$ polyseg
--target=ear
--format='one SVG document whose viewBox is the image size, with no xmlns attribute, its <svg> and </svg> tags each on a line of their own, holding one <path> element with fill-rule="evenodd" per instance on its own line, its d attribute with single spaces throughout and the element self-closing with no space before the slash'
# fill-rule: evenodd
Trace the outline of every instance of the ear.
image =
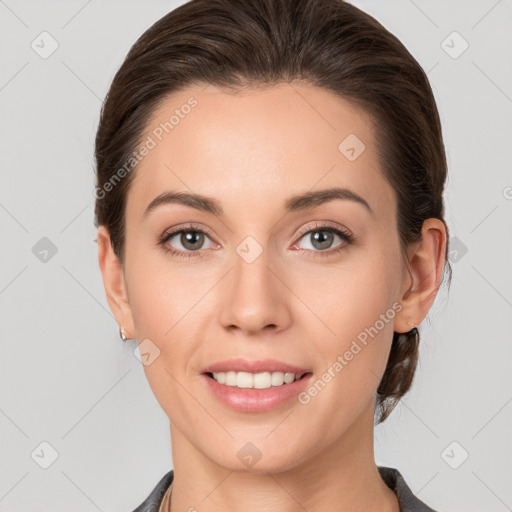
<svg viewBox="0 0 512 512">
<path fill-rule="evenodd" d="M 422 228 L 421 240 L 411 245 L 408 250 L 408 256 L 409 266 L 405 270 L 401 295 L 399 302 L 402 306 L 402 310 L 395 316 L 394 331 L 400 333 L 404 333 L 420 325 L 430 309 L 435 299 L 443 275 L 447 237 L 445 226 L 441 219 L 431 218 L 424 221 Z"/>
<path fill-rule="evenodd" d="M 121 262 L 114 252 L 108 230 L 105 226 L 100 225 L 97 232 L 98 254 L 98 259 L 103 279 L 104 286 L 108 303 L 115 317 L 119 327 L 124 324 L 127 338 L 131 338 L 135 337 L 133 318 L 126 285 L 123 267 Z"/>
</svg>

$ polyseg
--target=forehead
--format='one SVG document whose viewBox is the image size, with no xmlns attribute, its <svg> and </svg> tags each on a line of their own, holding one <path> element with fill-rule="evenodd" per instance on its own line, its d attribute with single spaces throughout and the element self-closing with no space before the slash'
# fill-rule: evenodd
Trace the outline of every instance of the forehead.
<svg viewBox="0 0 512 512">
<path fill-rule="evenodd" d="M 367 113 L 348 101 L 326 90 L 314 86 L 294 84 L 279 84 L 267 88 L 249 89 L 234 93 L 209 86 L 191 86 L 165 98 L 153 112 L 141 140 L 149 149 L 138 163 L 128 197 L 127 209 L 139 217 L 154 197 L 167 190 L 189 192 L 215 197 L 227 205 L 225 209 L 228 215 L 230 204 L 239 216 L 241 206 L 254 213 L 269 205 L 282 206 L 284 198 L 311 190 L 335 187 L 346 187 L 363 196 L 378 214 L 381 208 L 389 208 L 394 196 L 391 188 L 382 175 L 378 162 L 373 121 Z"/>
</svg>

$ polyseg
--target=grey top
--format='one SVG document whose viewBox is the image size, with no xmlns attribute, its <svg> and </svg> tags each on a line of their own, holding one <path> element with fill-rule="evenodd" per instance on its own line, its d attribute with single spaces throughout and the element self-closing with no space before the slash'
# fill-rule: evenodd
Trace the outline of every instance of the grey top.
<svg viewBox="0 0 512 512">
<path fill-rule="evenodd" d="M 383 480 L 396 494 L 399 502 L 400 512 L 437 512 L 429 507 L 415 496 L 410 489 L 397 469 L 388 467 L 378 466 L 378 469 Z M 163 499 L 165 492 L 172 483 L 174 474 L 172 469 L 163 476 L 149 495 L 133 512 L 157 512 Z"/>
</svg>

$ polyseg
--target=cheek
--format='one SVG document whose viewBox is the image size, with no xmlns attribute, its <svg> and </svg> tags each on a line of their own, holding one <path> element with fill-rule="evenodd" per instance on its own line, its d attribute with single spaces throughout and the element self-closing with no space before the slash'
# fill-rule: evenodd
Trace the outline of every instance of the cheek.
<svg viewBox="0 0 512 512">
<path fill-rule="evenodd" d="M 303 274 L 297 274 L 292 280 L 294 290 L 314 315 L 309 315 L 318 325 L 329 339 L 346 340 L 356 336 L 366 328 L 370 328 L 383 316 L 394 318 L 394 310 L 386 314 L 396 300 L 396 293 L 398 281 L 397 255 L 392 251 L 387 252 L 384 248 L 360 251 L 344 261 L 338 266 L 327 267 L 310 270 L 308 280 L 304 279 Z M 392 330 L 393 321 L 378 324 L 378 330 Z"/>
<path fill-rule="evenodd" d="M 305 416 L 317 418 L 319 424 L 325 425 L 324 432 L 326 438 L 334 438 L 342 432 L 370 406 L 386 367 L 393 336 L 393 320 L 397 310 L 391 287 L 393 279 L 386 261 L 374 259 L 366 262 L 360 260 L 359 265 L 330 275 L 328 292 L 320 294 L 302 289 L 303 294 L 310 293 L 305 297 L 317 298 L 316 310 L 328 329 L 315 321 L 325 335 L 312 337 L 313 343 L 312 351 L 319 359 L 317 378 L 301 397 Z M 322 303 L 318 302 L 321 294 Z"/>
<path fill-rule="evenodd" d="M 130 301 L 138 333 L 142 337 L 154 338 L 156 342 L 164 343 L 173 337 L 178 330 L 196 314 L 196 305 L 204 292 L 196 287 L 201 281 L 199 277 L 186 270 L 186 263 L 182 267 L 158 249 L 145 252 L 141 251 L 132 252 L 130 261 L 127 267 Z"/>
<path fill-rule="evenodd" d="M 192 326 L 197 320 L 196 315 L 200 314 L 199 308 L 192 307 L 198 301 L 198 297 L 187 288 L 176 275 L 173 281 L 154 267 L 142 278 L 133 281 L 131 292 L 133 296 L 132 307 L 137 335 L 139 342 L 146 343 L 143 339 L 150 339 L 149 347 L 158 355 L 149 363 L 143 366 L 146 377 L 156 399 L 169 418 L 179 424 L 183 421 L 179 416 L 184 415 L 188 423 L 201 420 L 201 415 L 189 407 L 194 405 L 184 387 L 188 385 L 192 371 L 190 364 L 200 342 Z M 139 349 L 144 363 L 144 345 L 140 344 Z"/>
<path fill-rule="evenodd" d="M 301 284 L 297 293 L 311 309 L 317 313 L 318 318 L 310 317 L 324 335 L 313 337 L 315 345 L 313 350 L 320 358 L 324 367 L 337 375 L 344 375 L 335 386 L 344 395 L 349 394 L 354 398 L 371 391 L 378 386 L 389 356 L 393 334 L 394 319 L 401 306 L 396 300 L 397 272 L 396 252 L 383 250 L 368 250 L 336 269 L 316 276 L 316 287 Z"/>
<path fill-rule="evenodd" d="M 161 393 L 169 394 L 169 385 L 173 388 L 177 385 L 172 376 L 182 383 L 184 374 L 189 373 L 188 364 L 200 341 L 195 334 L 193 327 L 198 320 L 199 315 L 204 314 L 198 302 L 204 293 L 190 285 L 190 276 L 178 271 L 170 271 L 169 267 L 148 263 L 148 259 L 132 257 L 131 265 L 126 267 L 129 277 L 129 292 L 136 333 L 139 343 L 144 343 L 157 354 L 150 364 L 143 366 L 149 382 L 158 400 Z M 140 345 L 141 355 L 145 345 Z"/>
</svg>

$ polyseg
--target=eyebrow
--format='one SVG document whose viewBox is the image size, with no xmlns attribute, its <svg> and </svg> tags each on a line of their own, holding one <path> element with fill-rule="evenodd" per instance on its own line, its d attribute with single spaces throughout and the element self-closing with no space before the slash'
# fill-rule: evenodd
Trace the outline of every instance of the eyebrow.
<svg viewBox="0 0 512 512">
<path fill-rule="evenodd" d="M 318 191 L 308 192 L 290 197 L 284 203 L 284 207 L 287 212 L 294 212 L 303 211 L 315 208 L 337 199 L 352 201 L 362 205 L 374 216 L 374 213 L 367 201 L 362 197 L 348 188 L 343 188 L 337 187 Z M 161 205 L 168 204 L 181 204 L 195 209 L 213 214 L 217 216 L 224 216 L 224 211 L 220 203 L 214 198 L 195 193 L 166 191 L 153 199 L 144 212 L 144 217 Z"/>
</svg>

